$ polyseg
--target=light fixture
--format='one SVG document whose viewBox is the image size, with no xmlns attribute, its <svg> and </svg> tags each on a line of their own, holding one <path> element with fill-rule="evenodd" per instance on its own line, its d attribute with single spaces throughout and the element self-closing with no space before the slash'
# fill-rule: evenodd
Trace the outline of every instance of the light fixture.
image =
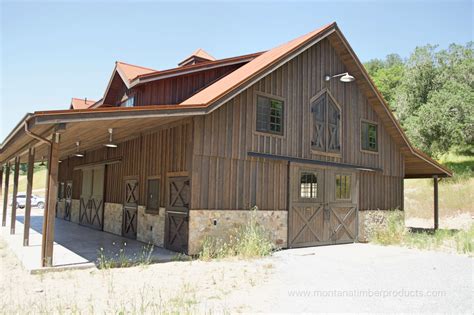
<svg viewBox="0 0 474 315">
<path fill-rule="evenodd" d="M 110 148 L 117 148 L 117 146 L 114 142 L 113 144 L 113 129 L 111 128 L 108 129 L 109 137 L 109 142 L 103 145 Z"/>
<path fill-rule="evenodd" d="M 331 76 L 330 75 L 326 75 L 324 78 L 325 81 L 327 82 L 331 80 L 333 78 L 340 77 L 340 81 L 344 83 L 354 82 L 355 78 L 347 72 L 346 72 L 344 73 L 343 73 Z"/>
<path fill-rule="evenodd" d="M 85 155 L 79 152 L 79 147 L 80 143 L 78 140 L 76 143 L 76 153 L 73 155 L 76 157 L 83 158 L 84 156 Z"/>
</svg>

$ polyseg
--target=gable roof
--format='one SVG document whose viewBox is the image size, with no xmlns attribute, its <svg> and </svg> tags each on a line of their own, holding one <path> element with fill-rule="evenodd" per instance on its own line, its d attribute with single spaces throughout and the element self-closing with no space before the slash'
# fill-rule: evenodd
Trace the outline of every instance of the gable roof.
<svg viewBox="0 0 474 315">
<path fill-rule="evenodd" d="M 71 109 L 85 109 L 91 107 L 94 103 L 95 105 L 96 101 L 87 99 L 88 98 L 83 99 L 79 98 L 72 98 L 70 106 Z"/>
<path fill-rule="evenodd" d="M 194 95 L 181 103 L 181 105 L 196 104 L 204 104 L 208 105 L 232 90 L 247 82 L 270 67 L 274 65 L 309 42 L 332 29 L 335 27 L 336 23 L 331 23 L 320 28 L 277 47 L 267 51 L 250 62 L 204 89 Z"/>
<path fill-rule="evenodd" d="M 217 59 L 215 58 L 201 48 L 196 49 L 191 55 L 187 57 L 182 61 L 179 64 L 178 62 L 178 66 L 183 66 L 187 64 L 193 60 L 194 59 L 198 59 L 196 60 L 202 59 L 200 60 L 214 61 Z"/>
<path fill-rule="evenodd" d="M 122 77 L 125 80 L 129 83 L 135 78 L 140 75 L 156 72 L 157 70 L 140 66 L 130 64 L 118 61 L 116 61 L 116 69 Z"/>
</svg>

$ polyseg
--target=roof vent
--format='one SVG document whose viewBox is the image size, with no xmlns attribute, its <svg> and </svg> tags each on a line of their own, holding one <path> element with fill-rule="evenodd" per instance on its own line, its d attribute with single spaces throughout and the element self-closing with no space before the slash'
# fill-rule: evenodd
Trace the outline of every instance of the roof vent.
<svg viewBox="0 0 474 315">
<path fill-rule="evenodd" d="M 202 62 L 208 61 L 212 61 L 216 60 L 215 58 L 205 51 L 200 48 L 195 51 L 188 57 L 186 58 L 178 64 L 178 66 L 182 66 L 193 65 Z"/>
</svg>

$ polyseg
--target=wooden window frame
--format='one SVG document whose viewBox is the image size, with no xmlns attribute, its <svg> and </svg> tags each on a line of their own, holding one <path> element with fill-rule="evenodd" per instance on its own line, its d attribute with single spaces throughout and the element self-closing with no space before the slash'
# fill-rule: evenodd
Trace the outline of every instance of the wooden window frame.
<svg viewBox="0 0 474 315">
<path fill-rule="evenodd" d="M 282 97 L 275 95 L 262 92 L 254 92 L 253 102 L 254 106 L 254 111 L 253 109 L 254 114 L 252 126 L 253 133 L 257 135 L 271 136 L 273 137 L 284 138 L 286 135 L 286 130 L 285 125 L 287 124 L 286 113 L 285 106 L 286 108 L 286 99 Z M 282 130 L 280 133 L 269 131 L 263 131 L 257 130 L 257 122 L 258 108 L 257 104 L 259 96 L 283 102 L 282 103 L 282 124 L 281 122 Z"/>
<path fill-rule="evenodd" d="M 311 129 L 314 125 L 314 120 L 312 111 L 311 104 L 325 93 L 327 94 L 327 97 L 330 97 L 332 101 L 336 106 L 339 110 L 340 114 L 339 131 L 340 129 L 339 136 L 340 152 L 335 152 L 327 151 L 327 140 L 325 143 L 325 151 L 314 149 L 311 142 L 313 141 L 312 136 L 312 128 L 309 136 L 310 142 L 310 149 L 312 154 L 316 154 L 325 156 L 336 157 L 342 157 L 343 149 L 342 137 L 343 133 L 343 111 L 341 106 L 334 97 L 328 88 L 324 88 L 312 97 L 309 102 L 309 109 L 310 113 L 309 113 L 311 121 Z M 326 107 L 325 116 L 325 128 L 326 136 L 329 132 L 328 121 L 328 111 Z"/>
<path fill-rule="evenodd" d="M 303 170 L 305 169 L 299 171 L 298 197 L 299 199 L 305 201 L 315 201 L 319 199 L 320 199 L 320 191 L 319 174 L 317 171 L 311 170 Z M 316 196 L 314 197 L 303 197 L 301 194 L 301 179 L 303 175 L 304 174 L 311 174 L 315 176 L 316 178 Z"/>
<path fill-rule="evenodd" d="M 374 154 L 377 155 L 379 154 L 380 142 L 379 137 L 380 139 L 379 133 L 380 129 L 378 123 L 374 121 L 362 118 L 360 121 L 360 126 L 359 124 L 360 129 L 359 131 L 360 151 L 364 153 Z M 374 125 L 376 126 L 376 133 L 377 137 L 376 141 L 377 149 L 376 151 L 368 150 L 363 148 L 362 134 L 363 126 L 364 123 Z"/>
<path fill-rule="evenodd" d="M 353 174 L 349 173 L 340 172 L 336 172 L 335 174 L 334 172 L 334 199 L 338 201 L 347 201 L 352 200 L 353 181 Z M 350 179 L 350 186 L 349 197 L 347 198 L 338 198 L 337 195 L 337 176 L 348 176 Z"/>
<path fill-rule="evenodd" d="M 145 213 L 150 214 L 159 214 L 160 209 L 161 205 L 161 193 L 162 183 L 161 176 L 148 176 L 146 179 L 146 191 L 145 189 L 146 194 L 146 198 Z M 149 185 L 149 181 L 151 180 L 158 180 L 158 208 L 156 209 L 150 209 L 148 203 Z"/>
</svg>

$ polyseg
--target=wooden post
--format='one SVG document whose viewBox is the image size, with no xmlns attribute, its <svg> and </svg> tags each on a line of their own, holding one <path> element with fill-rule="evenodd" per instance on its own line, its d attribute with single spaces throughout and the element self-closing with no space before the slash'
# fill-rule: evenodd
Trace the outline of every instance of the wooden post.
<svg viewBox="0 0 474 315">
<path fill-rule="evenodd" d="M 439 212 L 438 193 L 438 176 L 435 175 L 433 178 L 434 180 L 434 230 L 438 230 L 439 226 Z"/>
<path fill-rule="evenodd" d="M 10 234 L 15 234 L 16 216 L 17 204 L 18 184 L 19 174 L 20 162 L 20 158 L 18 155 L 15 159 L 15 165 L 13 183 L 12 204 L 11 219 Z"/>
<path fill-rule="evenodd" d="M 5 179 L 4 194 L 3 205 L 2 222 L 2 226 L 6 226 L 6 221 L 8 202 L 9 179 L 10 171 L 10 166 L 8 162 L 5 167 Z"/>
<path fill-rule="evenodd" d="M 2 194 L 3 180 L 4 167 L 2 164 L 0 167 L 0 194 Z M 3 195 L 2 196 L 3 198 Z"/>
<path fill-rule="evenodd" d="M 48 162 L 48 180 L 46 195 L 46 202 L 43 221 L 42 246 L 42 256 L 41 258 L 43 267 L 51 267 L 53 263 L 54 228 L 55 218 L 55 212 L 57 197 L 58 163 L 59 165 L 59 133 L 55 133 L 52 138 Z"/>
<path fill-rule="evenodd" d="M 33 180 L 34 160 L 35 150 L 32 146 L 30 149 L 29 147 L 28 158 L 27 183 L 26 196 L 25 210 L 24 221 L 24 237 L 23 246 L 29 246 L 29 235 L 31 212 L 31 200 Z"/>
</svg>

